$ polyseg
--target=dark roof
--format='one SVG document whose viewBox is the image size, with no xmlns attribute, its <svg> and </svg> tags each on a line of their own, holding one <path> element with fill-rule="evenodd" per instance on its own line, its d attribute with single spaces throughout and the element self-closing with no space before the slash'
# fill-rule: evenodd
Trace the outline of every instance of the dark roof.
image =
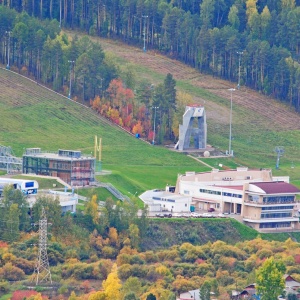
<svg viewBox="0 0 300 300">
<path fill-rule="evenodd" d="M 250 183 L 258 187 L 263 190 L 266 194 L 271 194 L 290 193 L 300 193 L 300 190 L 296 187 L 291 184 L 281 181 L 276 181 L 272 182 L 262 182 Z"/>
</svg>

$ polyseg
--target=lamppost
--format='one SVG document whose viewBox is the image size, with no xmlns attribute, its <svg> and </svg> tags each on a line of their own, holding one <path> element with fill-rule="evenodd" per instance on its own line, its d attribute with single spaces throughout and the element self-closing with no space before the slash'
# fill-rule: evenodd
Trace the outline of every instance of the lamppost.
<svg viewBox="0 0 300 300">
<path fill-rule="evenodd" d="M 243 55 L 243 52 L 237 52 L 237 53 L 239 56 L 239 63 L 238 78 L 238 83 L 237 88 L 239 91 L 240 87 L 240 67 L 241 59 L 241 55 Z"/>
<path fill-rule="evenodd" d="M 101 78 L 100 77 L 101 85 L 101 97 L 103 97 L 103 80 L 105 79 Z"/>
<path fill-rule="evenodd" d="M 153 107 L 154 111 L 154 123 L 153 130 L 154 134 L 153 132 L 153 138 L 152 143 L 154 146 L 155 142 L 155 130 L 156 116 L 156 110 L 160 108 L 157 106 L 155 106 Z"/>
<path fill-rule="evenodd" d="M 231 89 L 227 89 L 229 90 L 231 94 L 230 109 L 230 123 L 229 138 L 229 151 L 228 155 L 231 156 L 232 154 L 231 146 L 232 138 L 232 103 L 233 91 L 235 91 L 235 89 L 233 88 L 229 88 Z"/>
<path fill-rule="evenodd" d="M 8 47 L 7 60 L 7 64 L 6 69 L 9 70 L 10 70 L 10 33 L 11 33 L 10 31 L 6 31 L 6 32 L 8 35 Z"/>
<path fill-rule="evenodd" d="M 60 0 L 60 14 L 59 12 L 60 16 L 59 26 L 61 29 L 62 19 L 62 0 Z"/>
<path fill-rule="evenodd" d="M 143 30 L 144 40 L 144 44 L 143 51 L 146 52 L 146 18 L 148 18 L 148 15 L 142 15 L 142 18 L 144 18 L 144 26 Z"/>
<path fill-rule="evenodd" d="M 74 61 L 70 60 L 67 61 L 70 63 L 70 82 L 69 91 L 68 98 L 71 99 L 71 94 L 72 80 L 72 73 Z"/>
</svg>

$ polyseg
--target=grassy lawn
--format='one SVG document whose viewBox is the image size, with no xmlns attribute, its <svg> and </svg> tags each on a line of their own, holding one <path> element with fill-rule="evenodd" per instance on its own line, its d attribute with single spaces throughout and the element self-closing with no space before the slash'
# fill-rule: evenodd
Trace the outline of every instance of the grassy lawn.
<svg viewBox="0 0 300 300">
<path fill-rule="evenodd" d="M 82 189 L 78 189 L 78 194 L 85 197 L 90 198 L 94 195 L 98 196 L 97 197 L 97 200 L 103 201 L 110 197 L 111 198 L 114 200 L 119 200 L 111 194 L 106 188 L 98 187 L 96 188 L 90 188 L 92 189 L 86 188 Z"/>
</svg>

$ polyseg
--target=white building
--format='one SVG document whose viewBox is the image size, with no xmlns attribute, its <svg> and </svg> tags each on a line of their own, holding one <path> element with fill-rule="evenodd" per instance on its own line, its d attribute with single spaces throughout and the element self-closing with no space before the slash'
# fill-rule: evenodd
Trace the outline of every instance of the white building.
<svg viewBox="0 0 300 300">
<path fill-rule="evenodd" d="M 164 211 L 173 212 L 186 212 L 190 211 L 190 207 L 192 199 L 190 196 L 181 195 L 162 190 L 149 190 L 140 195 L 139 197 L 148 207 L 150 212 Z"/>
<path fill-rule="evenodd" d="M 33 180 L 27 180 L 11 178 L 3 177 L 1 178 L 0 179 L 0 198 L 2 195 L 3 191 L 5 187 L 6 186 L 10 185 L 14 187 L 14 189 L 18 189 L 19 190 L 25 195 L 32 195 L 37 194 L 39 186 L 37 181 Z"/>
<path fill-rule="evenodd" d="M 48 190 L 50 191 L 44 191 L 37 194 L 39 195 L 33 195 L 27 198 L 30 208 L 33 206 L 39 196 L 43 196 L 50 197 L 54 200 L 58 197 L 60 204 L 62 213 L 69 212 L 76 212 L 76 206 L 78 203 L 78 195 L 74 193 L 58 191 Z"/>
<path fill-rule="evenodd" d="M 165 210 L 173 212 L 178 212 L 189 211 L 192 206 L 198 211 L 205 211 L 213 209 L 218 213 L 231 214 L 239 215 L 237 219 L 259 231 L 269 232 L 291 230 L 295 231 L 300 230 L 298 208 L 297 206 L 296 195 L 300 194 L 300 190 L 289 183 L 289 177 L 273 177 L 271 169 L 251 170 L 247 168 L 238 168 L 235 170 L 222 170 L 214 169 L 210 172 L 199 173 L 191 172 L 178 176 L 174 193 L 158 190 L 153 190 L 143 193 L 140 197 L 145 203 L 149 205 L 151 211 Z"/>
<path fill-rule="evenodd" d="M 47 190 L 49 191 L 38 191 L 39 186 L 37 181 L 33 180 L 27 180 L 10 178 L 2 177 L 0 180 L 0 198 L 6 185 L 12 185 L 15 189 L 19 189 L 23 193 L 27 200 L 31 209 L 38 197 L 43 195 L 52 197 L 54 200 L 57 196 L 58 198 L 63 212 L 68 212 L 66 211 L 75 212 L 76 210 L 76 206 L 78 203 L 78 194 L 66 192 Z"/>
</svg>

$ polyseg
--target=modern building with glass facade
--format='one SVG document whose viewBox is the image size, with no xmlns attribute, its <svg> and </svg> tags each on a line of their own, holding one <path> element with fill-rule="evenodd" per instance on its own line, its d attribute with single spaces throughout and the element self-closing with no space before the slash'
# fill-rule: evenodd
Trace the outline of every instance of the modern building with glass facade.
<svg viewBox="0 0 300 300">
<path fill-rule="evenodd" d="M 23 174 L 31 174 L 51 176 L 60 178 L 68 184 L 72 186 L 81 186 L 88 185 L 95 180 L 95 165 L 96 161 L 94 157 L 90 156 L 82 156 L 81 151 L 65 150 L 57 150 L 59 151 L 54 153 L 48 152 L 44 152 L 39 148 L 28 148 L 23 156 Z"/>
</svg>

